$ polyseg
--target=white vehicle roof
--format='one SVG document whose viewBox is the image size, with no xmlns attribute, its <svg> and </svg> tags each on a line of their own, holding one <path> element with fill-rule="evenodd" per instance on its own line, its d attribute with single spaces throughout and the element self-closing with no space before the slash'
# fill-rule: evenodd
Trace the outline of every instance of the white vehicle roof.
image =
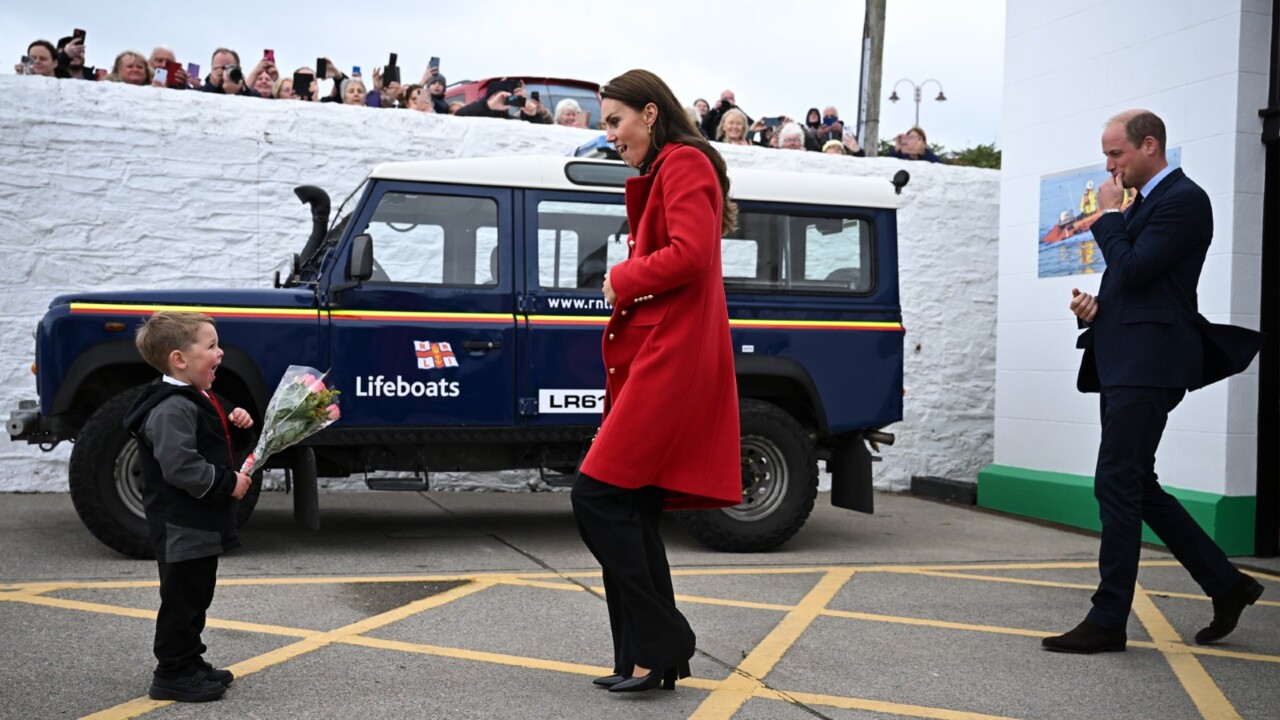
<svg viewBox="0 0 1280 720">
<path fill-rule="evenodd" d="M 514 156 L 387 163 L 377 165 L 370 175 L 374 179 L 499 187 L 515 187 L 552 190 L 623 193 L 623 188 L 616 185 L 591 185 L 569 180 L 564 169 L 571 164 L 588 163 L 621 167 L 621 162 L 563 156 Z M 730 168 L 732 199 L 852 207 L 898 208 L 899 200 L 889 179 L 877 177 L 857 177 L 786 171 Z"/>
</svg>

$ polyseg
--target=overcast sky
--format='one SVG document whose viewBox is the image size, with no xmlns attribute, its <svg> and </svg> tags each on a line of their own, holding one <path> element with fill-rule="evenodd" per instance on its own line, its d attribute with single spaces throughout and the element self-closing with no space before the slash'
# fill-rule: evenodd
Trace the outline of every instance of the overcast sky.
<svg viewBox="0 0 1280 720">
<path fill-rule="evenodd" d="M 602 83 L 628 69 L 641 66 L 662 76 L 687 106 L 698 96 L 713 102 L 724 88 L 734 89 L 739 105 L 754 116 L 785 114 L 801 120 L 808 107 L 835 105 L 845 120 L 855 120 L 860 71 L 860 44 L 865 5 L 861 2 L 754 3 L 713 0 L 638 0 L 628 3 L 509 0 L 478 0 L 356 3 L 319 0 L 297 3 L 223 1 L 206 3 L 137 1 L 130 4 L 70 0 L 56 3 L 6 2 L 0 12 L 0 40 L 12 58 L 0 67 L 9 73 L 32 39 L 54 41 L 80 27 L 87 31 L 88 64 L 109 67 L 117 53 L 130 48 L 148 54 L 156 44 L 173 47 L 181 63 L 198 62 L 207 73 L 211 51 L 218 46 L 233 47 L 250 67 L 270 47 L 285 73 L 327 55 L 346 71 L 359 64 L 367 77 L 395 51 L 405 79 L 416 80 L 432 55 L 441 57 L 441 70 L 450 82 L 500 75 L 542 75 L 584 79 Z M 912 125 L 916 110 L 909 84 L 900 84 L 898 104 L 886 100 L 898 79 L 940 82 L 949 100 L 937 103 L 938 86 L 926 84 L 919 118 L 930 139 L 952 149 L 999 142 L 1004 42 L 1004 0 L 887 0 L 880 137 L 890 137 Z"/>
</svg>

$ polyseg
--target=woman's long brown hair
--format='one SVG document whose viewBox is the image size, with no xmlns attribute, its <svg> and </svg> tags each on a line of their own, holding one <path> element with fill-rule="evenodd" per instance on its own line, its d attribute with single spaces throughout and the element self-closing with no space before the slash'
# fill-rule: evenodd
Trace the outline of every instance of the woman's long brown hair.
<svg viewBox="0 0 1280 720">
<path fill-rule="evenodd" d="M 729 198 L 730 182 L 725 161 L 718 151 L 703 137 L 666 83 L 654 73 L 641 69 L 633 69 L 609 81 L 600 91 L 601 99 L 612 99 L 640 112 L 651 102 L 659 110 L 652 129 L 652 139 L 649 152 L 639 168 L 642 173 L 647 173 L 652 162 L 669 141 L 690 146 L 700 151 L 708 158 L 716 172 L 722 193 L 722 235 L 729 235 L 736 226 L 738 208 Z"/>
</svg>

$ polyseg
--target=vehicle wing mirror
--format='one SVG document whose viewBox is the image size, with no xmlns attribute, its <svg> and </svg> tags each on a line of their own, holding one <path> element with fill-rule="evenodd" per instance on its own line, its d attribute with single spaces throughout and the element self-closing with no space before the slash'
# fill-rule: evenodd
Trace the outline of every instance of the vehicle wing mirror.
<svg viewBox="0 0 1280 720">
<path fill-rule="evenodd" d="M 371 236 L 367 234 L 360 234 L 354 238 L 351 256 L 349 276 L 353 279 L 359 281 L 364 281 L 370 279 L 373 273 L 373 241 Z"/>
</svg>

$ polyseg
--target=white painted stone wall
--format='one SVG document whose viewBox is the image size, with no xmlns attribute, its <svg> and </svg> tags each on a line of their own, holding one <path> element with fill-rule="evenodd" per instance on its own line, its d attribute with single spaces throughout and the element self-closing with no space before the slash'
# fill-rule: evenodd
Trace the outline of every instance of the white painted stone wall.
<svg viewBox="0 0 1280 720">
<path fill-rule="evenodd" d="M 375 164 L 386 161 L 534 154 L 562 155 L 595 136 L 594 132 L 511 121 L 446 117 L 402 111 L 270 101 L 116 85 L 0 75 L 0 246 L 7 278 L 0 292 L 0 405 L 5 417 L 20 399 L 34 399 L 32 330 L 55 294 L 86 288 L 270 287 L 272 273 L 302 248 L 310 229 L 309 211 L 292 193 L 297 184 L 323 186 L 338 205 Z M 891 428 L 900 438 L 876 468 L 878 487 L 902 489 L 913 475 L 935 475 L 970 481 L 992 459 L 998 175 L 995 171 L 752 148 L 721 147 L 732 167 L 774 168 L 826 174 L 873 175 L 887 179 L 904 166 L 913 174 L 898 215 L 902 294 L 906 330 L 906 419 Z M 67 444 L 47 453 L 0 437 L 0 491 L 66 491 Z M 453 487 L 509 488 L 536 485 L 536 473 L 508 473 L 501 476 L 450 476 Z"/>
<path fill-rule="evenodd" d="M 1106 119 L 1125 109 L 1144 106 L 1162 117 L 1168 130 L 1168 146 L 1181 148 L 1181 166 L 1211 197 L 1216 232 L 1199 283 L 1200 310 L 1210 321 L 1258 328 L 1263 175 L 1258 108 L 1266 107 L 1271 3 L 1254 0 L 1147 0 L 1079 6 L 1033 0 L 1010 0 L 1007 7 L 1000 226 L 999 335 L 995 459 L 1001 465 L 1092 476 L 1099 438 L 1097 395 L 1082 395 L 1074 389 L 1081 353 L 1075 349 L 1076 325 L 1067 308 L 1072 287 L 1096 293 L 1101 275 L 1037 278 L 1037 246 L 1040 179 L 1046 175 L 1104 162 L 1099 139 Z M 1256 473 L 1257 362 L 1247 372 L 1189 395 L 1171 416 L 1155 467 L 1163 484 L 1224 495 L 1254 495 Z"/>
</svg>

